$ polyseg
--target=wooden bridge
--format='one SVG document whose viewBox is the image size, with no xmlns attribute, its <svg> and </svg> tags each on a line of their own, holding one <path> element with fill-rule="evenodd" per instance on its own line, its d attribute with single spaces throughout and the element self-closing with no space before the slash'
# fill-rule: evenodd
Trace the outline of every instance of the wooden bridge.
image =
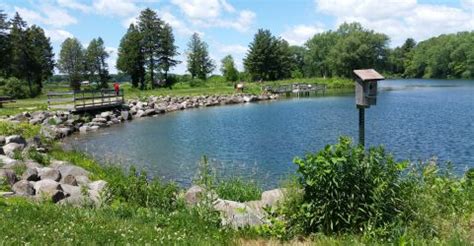
<svg viewBox="0 0 474 246">
<path fill-rule="evenodd" d="M 48 93 L 48 108 L 52 107 L 51 103 L 56 102 L 70 102 L 66 107 L 73 112 L 76 113 L 91 111 L 114 108 L 121 107 L 125 101 L 124 100 L 124 93 L 122 89 L 119 90 L 118 93 L 112 89 L 108 89 L 104 90 L 88 90 L 68 92 L 52 93 Z M 64 105 L 58 105 L 60 107 Z"/>
<path fill-rule="evenodd" d="M 323 96 L 325 94 L 327 86 L 324 84 L 306 84 L 298 83 L 294 84 L 286 85 L 281 85 L 276 87 L 268 86 L 261 88 L 265 91 L 277 94 L 285 94 L 289 96 L 293 94 L 299 96 L 310 96 L 312 92 L 315 96 L 316 95 L 320 92 Z"/>
</svg>

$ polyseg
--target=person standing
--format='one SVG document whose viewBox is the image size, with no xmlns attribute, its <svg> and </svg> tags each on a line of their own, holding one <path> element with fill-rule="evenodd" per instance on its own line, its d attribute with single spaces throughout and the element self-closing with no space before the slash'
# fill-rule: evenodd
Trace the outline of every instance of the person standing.
<svg viewBox="0 0 474 246">
<path fill-rule="evenodd" d="M 119 83 L 115 82 L 113 86 L 114 86 L 114 89 L 117 96 L 119 95 L 120 87 Z"/>
</svg>

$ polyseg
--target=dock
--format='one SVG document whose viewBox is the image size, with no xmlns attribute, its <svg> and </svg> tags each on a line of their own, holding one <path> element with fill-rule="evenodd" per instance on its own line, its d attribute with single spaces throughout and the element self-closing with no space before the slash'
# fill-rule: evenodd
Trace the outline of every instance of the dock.
<svg viewBox="0 0 474 246">
<path fill-rule="evenodd" d="M 296 84 L 282 85 L 274 87 L 272 86 L 268 86 L 262 87 L 263 91 L 269 92 L 275 94 L 284 94 L 287 96 L 295 95 L 299 97 L 302 96 L 310 96 L 311 94 L 316 95 L 320 94 L 324 95 L 326 91 L 327 86 L 324 84 L 312 84 L 294 83 Z"/>
<path fill-rule="evenodd" d="M 116 108 L 122 107 L 125 101 L 124 98 L 124 93 L 122 89 L 119 90 L 118 93 L 112 89 L 104 89 L 102 90 L 84 90 L 80 91 L 48 93 L 48 107 L 51 108 L 53 103 L 66 103 L 66 105 L 62 104 L 57 106 L 68 108 L 71 112 L 76 113 L 81 113 L 100 110 Z"/>
</svg>

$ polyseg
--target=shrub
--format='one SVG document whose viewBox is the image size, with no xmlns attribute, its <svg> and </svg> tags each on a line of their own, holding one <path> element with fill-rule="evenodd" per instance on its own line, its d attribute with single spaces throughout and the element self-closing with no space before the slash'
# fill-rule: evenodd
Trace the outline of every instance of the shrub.
<svg viewBox="0 0 474 246">
<path fill-rule="evenodd" d="M 329 234 L 348 231 L 353 232 L 359 232 L 369 225 L 380 226 L 391 222 L 403 209 L 404 204 L 401 189 L 401 176 L 406 163 L 396 163 L 391 156 L 386 154 L 382 148 L 371 148 L 367 153 L 362 146 L 352 146 L 350 138 L 341 138 L 338 144 L 331 146 L 329 145 L 316 154 L 309 154 L 303 159 L 295 159 L 300 176 L 299 181 L 304 191 L 300 212 L 298 216 L 303 228 L 307 233 L 320 232 Z"/>
<path fill-rule="evenodd" d="M 35 95 L 31 95 L 29 89 L 28 85 L 26 81 L 20 80 L 14 77 L 11 77 L 6 80 L 4 88 L 4 93 L 8 94 L 7 95 L 17 99 L 21 99 L 36 95 L 38 93 L 32 93 Z M 32 89 L 35 92 L 39 89 L 36 87 Z"/>
<path fill-rule="evenodd" d="M 220 180 L 216 185 L 216 192 L 220 198 L 235 201 L 242 202 L 256 200 L 260 200 L 262 191 L 260 187 L 253 181 L 246 181 L 240 178 L 236 177 L 232 177 L 232 178 Z"/>
<path fill-rule="evenodd" d="M 9 135 L 13 135 L 17 134 L 22 136 L 25 138 L 30 138 L 35 136 L 39 134 L 41 126 L 28 124 L 29 123 L 22 123 L 18 124 L 12 123 L 5 121 L 0 121 L 0 135 L 8 136 Z"/>
</svg>

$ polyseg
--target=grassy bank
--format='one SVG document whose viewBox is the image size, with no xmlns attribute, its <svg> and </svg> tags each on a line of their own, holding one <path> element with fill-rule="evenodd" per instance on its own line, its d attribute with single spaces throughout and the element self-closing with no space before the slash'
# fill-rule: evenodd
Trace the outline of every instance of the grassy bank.
<svg viewBox="0 0 474 246">
<path fill-rule="evenodd" d="M 235 93 L 234 84 L 225 81 L 220 77 L 213 77 L 206 81 L 201 81 L 197 80 L 193 82 L 179 82 L 175 84 L 170 88 L 160 88 L 149 90 L 140 90 L 132 87 L 130 83 L 123 83 L 120 88 L 124 89 L 126 99 L 139 98 L 143 98 L 149 96 L 185 96 L 208 95 L 226 95 Z M 27 111 L 37 111 L 47 109 L 47 92 L 64 92 L 70 90 L 65 83 L 50 84 L 46 84 L 42 94 L 35 98 L 18 100 L 14 103 L 10 103 L 4 104 L 4 108 L 0 108 L 0 116 L 5 115 L 12 115 Z M 258 94 L 262 92 L 262 87 L 268 85 L 275 86 L 296 83 L 315 83 L 326 84 L 329 89 L 328 93 L 337 90 L 352 90 L 353 86 L 353 81 L 347 79 L 337 78 L 304 78 L 302 79 L 295 79 L 276 81 L 271 81 L 259 83 L 255 82 L 249 83 L 245 83 L 245 93 Z M 67 102 L 53 103 L 59 105 L 69 103 Z"/>
</svg>

